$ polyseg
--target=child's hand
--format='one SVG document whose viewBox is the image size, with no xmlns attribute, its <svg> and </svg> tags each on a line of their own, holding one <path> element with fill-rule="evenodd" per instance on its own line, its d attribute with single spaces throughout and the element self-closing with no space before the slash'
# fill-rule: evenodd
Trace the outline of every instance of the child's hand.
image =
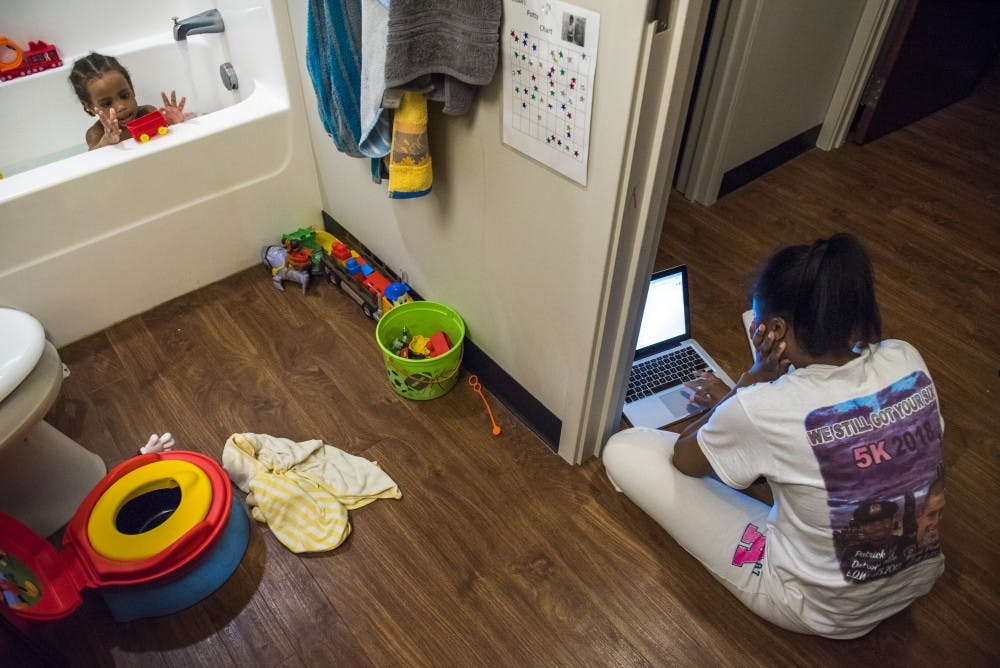
<svg viewBox="0 0 1000 668">
<path fill-rule="evenodd" d="M 186 102 L 186 97 L 182 97 L 179 103 L 177 101 L 176 92 L 171 90 L 170 99 L 165 92 L 161 92 L 161 97 L 164 105 L 160 110 L 167 120 L 170 125 L 181 123 L 193 114 L 185 114 L 183 110 Z"/>
<path fill-rule="evenodd" d="M 97 148 L 117 144 L 122 140 L 121 133 L 121 129 L 118 122 L 117 113 L 114 108 L 103 109 L 99 107 L 94 107 L 93 111 L 98 117 L 103 127 L 104 133 L 98 143 L 92 147 Z"/>
</svg>

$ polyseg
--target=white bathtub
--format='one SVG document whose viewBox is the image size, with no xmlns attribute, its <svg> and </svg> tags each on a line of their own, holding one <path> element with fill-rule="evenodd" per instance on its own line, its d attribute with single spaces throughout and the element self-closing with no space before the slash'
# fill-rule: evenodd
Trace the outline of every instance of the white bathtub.
<svg viewBox="0 0 1000 668">
<path fill-rule="evenodd" d="M 261 244 L 275 241 L 282 232 L 319 222 L 320 197 L 298 91 L 286 82 L 296 80 L 290 34 L 284 2 L 224 0 L 216 3 L 226 23 L 226 33 L 189 36 L 186 44 L 173 41 L 168 7 L 154 20 L 164 28 L 137 40 L 91 48 L 116 57 L 129 69 L 140 104 L 159 104 L 159 91 L 173 89 L 188 98 L 186 110 L 200 114 L 143 145 L 131 140 L 87 153 L 82 136 L 94 119 L 84 113 L 67 79 L 73 60 L 85 53 L 63 54 L 64 67 L 0 85 L 0 104 L 9 119 L 0 130 L 0 171 L 9 170 L 0 181 L 0 303 L 33 313 L 44 324 L 57 345 L 68 343 L 162 302 L 255 264 Z M 237 91 L 226 90 L 217 71 L 222 62 L 232 62 L 240 81 Z"/>
<path fill-rule="evenodd" d="M 7 115 L 0 128 L 0 173 L 7 178 L 88 150 L 83 135 L 96 118 L 85 114 L 67 79 L 75 58 L 70 58 L 62 67 L 0 84 L 0 108 L 16 112 Z M 249 77 L 233 92 L 222 85 L 218 67 L 230 59 L 225 37 L 193 39 L 188 42 L 176 42 L 165 32 L 161 34 L 102 50 L 105 55 L 114 56 L 128 69 L 135 85 L 139 104 L 161 105 L 160 91 L 176 89 L 179 95 L 187 96 L 185 109 L 201 116 L 250 98 L 255 86 L 255 80 Z M 30 178 L 6 183 L 12 194 L 59 176 L 53 169 L 49 174 L 39 173 Z M 137 148 L 135 142 L 124 142 L 112 150 L 129 150 Z"/>
</svg>

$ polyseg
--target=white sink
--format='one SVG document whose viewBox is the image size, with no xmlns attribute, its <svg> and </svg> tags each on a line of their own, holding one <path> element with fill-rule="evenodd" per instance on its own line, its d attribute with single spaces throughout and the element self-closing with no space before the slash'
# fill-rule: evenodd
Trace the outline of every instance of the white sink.
<svg viewBox="0 0 1000 668">
<path fill-rule="evenodd" d="M 31 315 L 13 309 L 0 307 L 0 401 L 7 397 L 31 372 L 39 361 L 45 347 L 45 334 L 41 323 Z"/>
</svg>

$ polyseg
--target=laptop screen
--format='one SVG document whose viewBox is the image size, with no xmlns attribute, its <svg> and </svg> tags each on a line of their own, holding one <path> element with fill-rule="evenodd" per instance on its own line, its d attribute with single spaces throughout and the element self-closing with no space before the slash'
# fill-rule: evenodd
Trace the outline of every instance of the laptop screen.
<svg viewBox="0 0 1000 668">
<path fill-rule="evenodd" d="M 655 273 L 651 279 L 641 319 L 637 343 L 637 356 L 656 352 L 655 347 L 667 347 L 691 337 L 688 324 L 689 312 L 687 301 L 686 267 L 682 265 L 677 267 Z"/>
</svg>

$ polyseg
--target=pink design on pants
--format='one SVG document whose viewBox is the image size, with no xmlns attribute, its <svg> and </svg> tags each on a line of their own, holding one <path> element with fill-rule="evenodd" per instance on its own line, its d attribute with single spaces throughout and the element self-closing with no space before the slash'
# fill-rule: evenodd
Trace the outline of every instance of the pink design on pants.
<svg viewBox="0 0 1000 668">
<path fill-rule="evenodd" d="M 755 564 L 762 559 L 765 551 L 766 536 L 760 533 L 756 525 L 751 523 L 747 525 L 733 556 L 733 565 L 740 567 L 747 563 Z"/>
</svg>

